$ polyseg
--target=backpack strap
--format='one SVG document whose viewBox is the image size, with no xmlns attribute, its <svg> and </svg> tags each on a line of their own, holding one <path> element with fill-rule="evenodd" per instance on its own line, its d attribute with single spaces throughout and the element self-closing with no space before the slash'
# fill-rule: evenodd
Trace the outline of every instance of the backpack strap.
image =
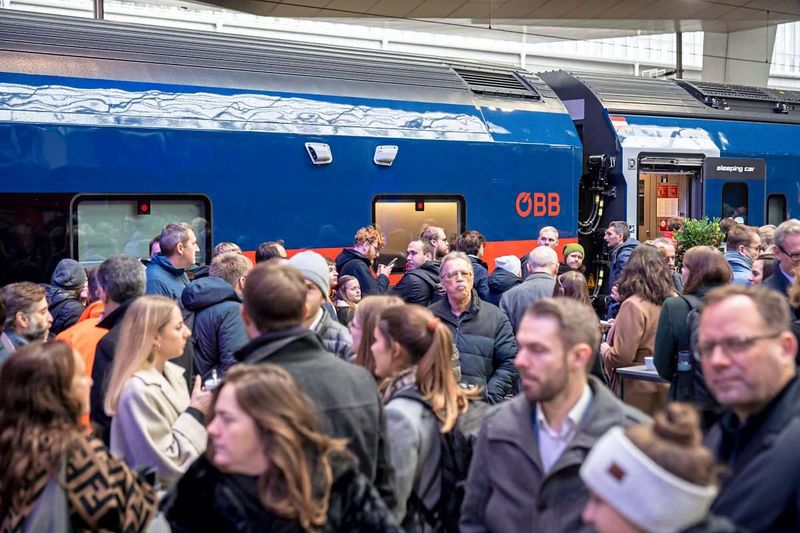
<svg viewBox="0 0 800 533">
<path fill-rule="evenodd" d="M 678 296 L 685 301 L 690 308 L 690 310 L 698 309 L 702 306 L 702 302 L 697 296 L 693 295 L 686 294 L 682 294 Z"/>
</svg>

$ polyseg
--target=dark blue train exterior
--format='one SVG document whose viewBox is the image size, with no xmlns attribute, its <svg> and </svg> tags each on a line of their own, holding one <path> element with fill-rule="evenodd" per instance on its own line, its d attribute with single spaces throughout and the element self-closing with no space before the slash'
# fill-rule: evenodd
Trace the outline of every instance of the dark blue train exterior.
<svg viewBox="0 0 800 533">
<path fill-rule="evenodd" d="M 376 201 L 413 200 L 425 211 L 441 199 L 456 202 L 458 214 L 451 234 L 469 228 L 480 229 L 488 240 L 487 257 L 529 251 L 542 225 L 558 226 L 566 243 L 577 238 L 577 194 L 581 171 L 581 147 L 572 121 L 558 98 L 534 74 L 399 56 L 140 28 L 67 19 L 0 14 L 0 134 L 0 231 L 8 247 L 43 247 L 40 255 L 71 255 L 85 261 L 99 260 L 108 253 L 89 253 L 81 241 L 90 239 L 78 205 L 93 195 L 131 197 L 136 203 L 162 194 L 205 198 L 210 208 L 203 244 L 232 240 L 251 252 L 264 240 L 285 239 L 289 248 L 315 248 L 332 255 L 352 242 L 355 230 L 376 220 Z M 52 201 L 51 194 L 70 204 L 71 224 L 66 224 L 65 243 L 52 243 L 52 223 L 29 206 Z M 329 164 L 315 165 L 305 143 L 326 144 L 333 158 Z M 391 166 L 375 164 L 374 153 L 382 145 L 396 146 L 398 152 Z M 20 220 L 31 226 L 37 235 L 20 240 Z M 134 237 L 124 235 L 115 251 L 127 251 Z M 146 219 L 135 214 L 125 218 L 126 228 Z M 399 236 L 403 249 L 412 235 Z M 398 228 L 382 227 L 389 237 Z M 170 58 L 156 52 L 170 49 Z"/>
</svg>

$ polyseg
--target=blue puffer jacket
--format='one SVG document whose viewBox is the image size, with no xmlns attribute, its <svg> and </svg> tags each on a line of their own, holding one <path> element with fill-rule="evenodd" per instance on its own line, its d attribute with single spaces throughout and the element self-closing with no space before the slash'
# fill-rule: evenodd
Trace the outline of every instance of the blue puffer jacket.
<svg viewBox="0 0 800 533">
<path fill-rule="evenodd" d="M 487 263 L 475 256 L 469 255 L 469 257 L 472 263 L 474 275 L 474 289 L 482 300 L 488 301 L 490 293 L 488 282 L 489 276 Z"/>
<path fill-rule="evenodd" d="M 184 269 L 174 267 L 167 257 L 160 255 L 154 255 L 151 259 L 146 269 L 146 294 L 153 295 L 160 295 L 168 297 L 176 301 L 180 300 L 184 288 L 189 285 L 189 280 Z"/>
<path fill-rule="evenodd" d="M 496 268 L 488 278 L 489 295 L 486 301 L 499 306 L 500 299 L 505 292 L 522 283 L 523 279 L 515 274 L 501 268 Z"/>
<path fill-rule="evenodd" d="M 734 251 L 734 252 L 725 252 L 725 258 L 731 269 L 733 276 L 732 283 L 740 285 L 750 285 L 749 279 L 752 274 L 752 260 L 748 257 Z"/>
<path fill-rule="evenodd" d="M 210 377 L 212 369 L 216 368 L 220 378 L 226 369 L 236 362 L 233 354 L 250 341 L 241 316 L 241 300 L 233 287 L 221 278 L 205 277 L 191 283 L 183 292 L 181 299 L 184 309 L 194 313 L 193 336 L 195 348 L 195 371 L 205 379 Z"/>
<path fill-rule="evenodd" d="M 53 285 L 46 285 L 46 296 L 50 312 L 53 319 L 52 325 L 50 329 L 50 334 L 54 336 L 75 324 L 78 320 L 85 307 L 76 296 L 75 291 L 71 291 L 60 288 Z"/>
<path fill-rule="evenodd" d="M 460 317 L 454 317 L 447 298 L 432 305 L 428 308 L 451 329 L 459 352 L 463 382 L 484 387 L 486 399 L 491 403 L 496 403 L 511 395 L 520 376 L 513 362 L 517 352 L 517 345 L 509 319 L 499 308 L 478 298 L 477 292 L 473 290 L 471 305 Z"/>
</svg>

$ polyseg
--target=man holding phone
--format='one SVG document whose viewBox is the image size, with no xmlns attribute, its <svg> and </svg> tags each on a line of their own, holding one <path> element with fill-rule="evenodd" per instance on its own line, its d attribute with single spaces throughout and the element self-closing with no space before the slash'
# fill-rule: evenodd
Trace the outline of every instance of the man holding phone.
<svg viewBox="0 0 800 533">
<path fill-rule="evenodd" d="M 389 277 L 393 264 L 378 266 L 377 278 L 373 278 L 370 267 L 379 254 L 384 245 L 383 237 L 375 226 L 359 228 L 355 236 L 354 248 L 346 248 L 338 255 L 335 262 L 339 277 L 350 275 L 356 277 L 360 284 L 362 296 L 374 294 L 385 294 L 389 287 Z"/>
</svg>

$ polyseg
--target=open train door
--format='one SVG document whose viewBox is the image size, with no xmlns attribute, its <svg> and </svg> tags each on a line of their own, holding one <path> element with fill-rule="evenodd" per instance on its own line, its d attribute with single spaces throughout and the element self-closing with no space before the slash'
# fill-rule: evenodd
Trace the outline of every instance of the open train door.
<svg viewBox="0 0 800 533">
<path fill-rule="evenodd" d="M 717 218 L 731 217 L 742 223 L 753 226 L 759 226 L 765 224 L 765 191 L 766 165 L 764 159 L 709 157 L 704 161 L 703 170 L 705 215 Z"/>
</svg>

